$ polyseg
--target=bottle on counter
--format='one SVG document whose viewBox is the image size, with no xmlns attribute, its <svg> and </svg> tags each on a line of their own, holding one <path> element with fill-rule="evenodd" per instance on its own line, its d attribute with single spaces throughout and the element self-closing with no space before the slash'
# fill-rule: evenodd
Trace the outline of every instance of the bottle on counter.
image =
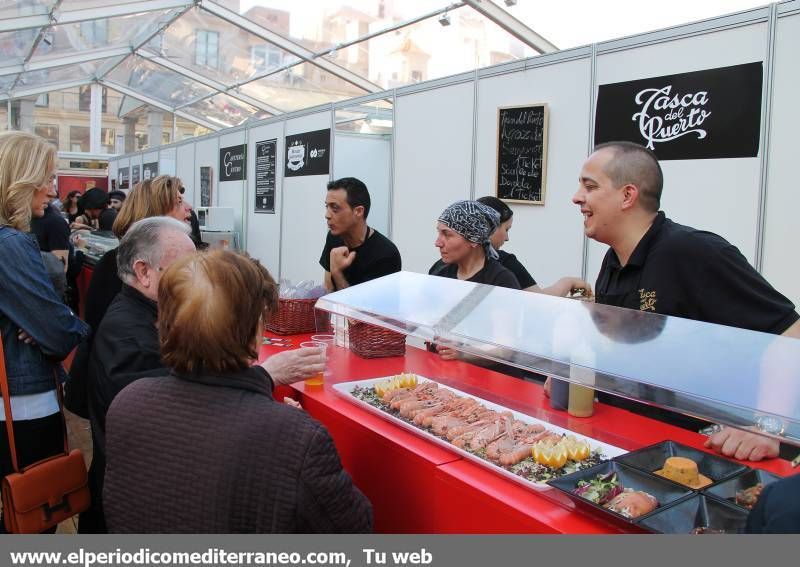
<svg viewBox="0 0 800 567">
<path fill-rule="evenodd" d="M 570 382 L 568 388 L 568 405 L 567 410 L 569 414 L 575 417 L 588 417 L 593 415 L 595 392 L 591 387 L 595 382 L 595 373 L 592 369 L 595 365 L 595 352 L 584 343 L 580 343 L 571 354 L 571 362 L 581 366 L 571 366 L 570 371 Z"/>
</svg>

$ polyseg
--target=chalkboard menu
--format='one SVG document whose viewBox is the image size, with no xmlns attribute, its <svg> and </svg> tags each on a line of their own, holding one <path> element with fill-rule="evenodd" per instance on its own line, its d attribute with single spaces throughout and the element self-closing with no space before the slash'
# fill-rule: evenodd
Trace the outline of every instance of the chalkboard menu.
<svg viewBox="0 0 800 567">
<path fill-rule="evenodd" d="M 539 104 L 498 108 L 498 130 L 496 194 L 498 198 L 508 202 L 544 205 L 546 181 L 547 139 L 548 109 L 546 103 Z"/>
<path fill-rule="evenodd" d="M 209 166 L 202 166 L 200 169 L 200 207 L 209 207 L 212 203 L 212 168 Z"/>
<path fill-rule="evenodd" d="M 254 211 L 257 213 L 275 213 L 276 162 L 277 151 L 277 139 L 256 142 L 255 169 L 255 206 Z"/>
<path fill-rule="evenodd" d="M 129 167 L 118 168 L 118 185 L 120 189 L 129 189 Z"/>
<path fill-rule="evenodd" d="M 140 180 L 140 166 L 138 165 L 134 165 L 136 166 L 131 166 L 131 186 L 134 187 Z"/>
</svg>

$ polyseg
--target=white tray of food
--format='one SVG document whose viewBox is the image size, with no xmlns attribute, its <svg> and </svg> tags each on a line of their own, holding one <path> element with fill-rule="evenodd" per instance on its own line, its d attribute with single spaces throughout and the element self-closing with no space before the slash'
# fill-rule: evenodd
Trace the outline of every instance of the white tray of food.
<svg viewBox="0 0 800 567">
<path fill-rule="evenodd" d="M 539 490 L 549 489 L 548 480 L 593 466 L 627 452 L 620 448 L 573 432 L 418 375 L 405 374 L 333 384 L 335 392 L 353 403 L 407 430 L 524 485 Z M 416 386 L 411 385 L 416 379 Z"/>
</svg>

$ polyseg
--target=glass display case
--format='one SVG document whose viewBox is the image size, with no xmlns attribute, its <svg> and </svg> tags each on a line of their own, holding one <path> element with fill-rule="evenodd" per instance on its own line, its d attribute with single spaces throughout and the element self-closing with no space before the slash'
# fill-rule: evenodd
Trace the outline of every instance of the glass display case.
<svg viewBox="0 0 800 567">
<path fill-rule="evenodd" d="M 794 339 L 669 316 L 407 272 L 401 272 L 321 297 L 316 308 L 452 348 L 468 354 L 550 376 L 679 413 L 735 427 L 753 426 L 763 434 L 800 446 L 800 342 Z"/>
<path fill-rule="evenodd" d="M 72 238 L 77 250 L 81 250 L 85 253 L 87 263 L 93 265 L 108 251 L 116 248 L 119 244 L 119 240 L 110 232 L 105 231 L 101 232 L 91 232 L 87 230 L 84 230 L 74 233 Z"/>
</svg>

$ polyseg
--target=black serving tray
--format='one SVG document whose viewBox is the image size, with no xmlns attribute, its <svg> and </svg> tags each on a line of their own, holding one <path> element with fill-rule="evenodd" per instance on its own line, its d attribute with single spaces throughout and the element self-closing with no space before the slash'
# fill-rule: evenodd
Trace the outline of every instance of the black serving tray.
<svg viewBox="0 0 800 567">
<path fill-rule="evenodd" d="M 696 462 L 700 473 L 710 478 L 713 482 L 707 488 L 751 469 L 734 461 L 672 441 L 667 440 L 617 457 L 614 460 L 634 468 L 650 473 L 662 468 L 667 458 L 675 456 L 688 458 Z"/>
<path fill-rule="evenodd" d="M 569 496 L 577 505 L 593 513 L 599 514 L 610 520 L 629 528 L 636 525 L 643 519 L 658 512 L 662 507 L 668 506 L 692 495 L 693 491 L 671 481 L 627 466 L 619 462 L 607 461 L 595 466 L 548 481 L 548 484 Z M 595 479 L 598 475 L 604 475 L 615 471 L 621 483 L 624 488 L 647 492 L 658 500 L 659 505 L 653 512 L 633 519 L 627 518 L 577 495 L 572 492 L 577 486 L 578 481 Z"/>
<path fill-rule="evenodd" d="M 765 486 L 782 478 L 782 477 L 766 471 L 758 469 L 752 469 L 739 475 L 705 489 L 702 492 L 718 499 L 726 501 L 747 511 L 748 509 L 735 503 L 735 498 L 737 491 L 749 488 L 761 483 Z"/>
<path fill-rule="evenodd" d="M 677 534 L 690 534 L 695 528 L 704 526 L 730 533 L 741 533 L 745 526 L 748 513 L 746 509 L 728 503 L 702 494 L 696 494 L 690 498 L 662 509 L 658 509 L 641 520 L 639 525 L 654 533 Z"/>
</svg>

